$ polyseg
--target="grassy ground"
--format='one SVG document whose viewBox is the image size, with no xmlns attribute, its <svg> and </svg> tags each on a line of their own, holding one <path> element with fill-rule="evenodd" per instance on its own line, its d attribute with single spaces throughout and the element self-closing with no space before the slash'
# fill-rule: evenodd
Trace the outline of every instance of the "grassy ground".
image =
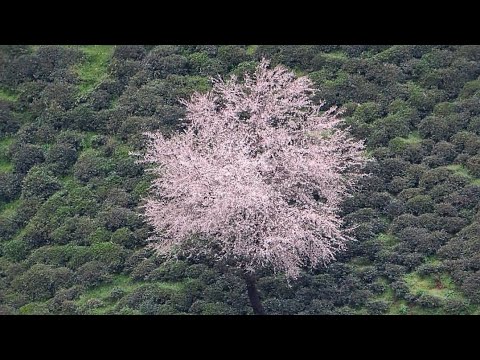
<svg viewBox="0 0 480 360">
<path fill-rule="evenodd" d="M 109 61 L 113 53 L 114 49 L 114 45 L 83 45 L 77 47 L 85 53 L 85 60 L 80 65 L 75 67 L 75 71 L 79 77 L 81 81 L 79 85 L 79 94 L 84 95 L 92 90 L 105 79 L 108 75 L 107 69 Z"/>
<path fill-rule="evenodd" d="M 14 215 L 15 211 L 18 207 L 20 204 L 21 200 L 19 199 L 6 203 L 0 202 L 0 215 L 6 217 L 8 217 Z"/>
<path fill-rule="evenodd" d="M 10 90 L 4 88 L 0 88 L 0 100 L 9 101 L 16 101 L 18 97 L 18 94 Z"/>
<path fill-rule="evenodd" d="M 414 144 L 419 143 L 422 141 L 422 137 L 420 135 L 418 131 L 413 131 L 405 138 L 401 138 L 404 143 L 407 144 Z"/>
<path fill-rule="evenodd" d="M 437 276 L 422 276 L 416 273 L 411 273 L 405 276 L 405 280 L 410 290 L 413 294 L 418 295 L 426 294 L 437 297 L 443 299 L 447 299 L 453 297 L 461 297 L 462 295 L 458 292 L 456 290 L 452 280 L 449 275 L 445 274 L 440 274 Z"/>
<path fill-rule="evenodd" d="M 258 47 L 258 45 L 249 45 L 248 47 L 247 45 L 246 51 L 247 55 L 253 55 L 257 49 Z"/>
<path fill-rule="evenodd" d="M 146 282 L 134 282 L 131 278 L 126 275 L 116 275 L 110 283 L 98 286 L 89 290 L 79 297 L 76 303 L 81 308 L 87 308 L 87 314 L 100 315 L 107 314 L 112 311 L 113 311 L 116 305 L 116 301 L 110 298 L 113 289 L 119 289 L 128 294 L 130 293 L 139 287 L 146 284 Z M 164 289 L 175 291 L 181 291 L 183 288 L 183 283 L 175 283 L 155 282 L 154 285 Z M 91 301 L 97 301 L 98 305 L 88 310 L 88 304 L 93 302 Z"/>
<path fill-rule="evenodd" d="M 12 170 L 13 166 L 7 157 L 7 152 L 10 145 L 13 141 L 13 138 L 4 138 L 0 140 L 0 172 L 8 172 Z"/>
<path fill-rule="evenodd" d="M 392 246 L 396 244 L 397 242 L 397 240 L 393 235 L 389 234 L 384 234 L 382 233 L 378 235 L 377 239 L 383 244 L 387 246 Z"/>
<path fill-rule="evenodd" d="M 12 171 L 13 167 L 13 165 L 9 162 L 3 159 L 0 159 L 0 172 L 8 172 Z"/>
<path fill-rule="evenodd" d="M 476 185 L 480 185 L 480 179 L 476 178 L 470 174 L 468 170 L 462 165 L 458 164 L 453 164 L 455 165 L 449 165 L 445 167 L 459 175 L 463 176 L 469 179 L 472 184 Z"/>
<path fill-rule="evenodd" d="M 327 58 L 327 59 L 338 60 L 345 60 L 347 59 L 347 55 L 344 52 L 340 51 L 333 51 L 335 52 L 323 53 L 323 56 Z"/>
<path fill-rule="evenodd" d="M 465 297 L 457 289 L 450 276 L 445 273 L 434 275 L 422 276 L 414 272 L 406 275 L 404 279 L 411 293 L 417 296 L 427 295 L 436 298 L 443 304 L 446 300 L 453 299 L 461 301 L 466 301 Z M 415 305 L 410 307 L 410 311 L 409 314 L 418 315 L 434 315 L 445 314 L 443 307 L 432 307 L 432 308 Z M 471 313 L 476 310 L 475 306 L 469 306 L 466 313 Z"/>
<path fill-rule="evenodd" d="M 92 138 L 98 134 L 95 132 L 86 132 L 86 131 L 82 133 L 84 136 L 84 138 L 82 140 L 82 142 L 83 150 L 90 149 L 92 145 Z"/>
</svg>

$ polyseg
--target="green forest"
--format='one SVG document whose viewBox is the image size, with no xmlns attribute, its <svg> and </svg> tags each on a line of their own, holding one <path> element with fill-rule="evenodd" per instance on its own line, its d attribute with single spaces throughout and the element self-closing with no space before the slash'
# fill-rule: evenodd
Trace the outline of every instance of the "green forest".
<svg viewBox="0 0 480 360">
<path fill-rule="evenodd" d="M 369 177 L 362 178 L 354 194 L 344 202 L 341 213 L 348 225 L 355 226 L 354 241 L 329 265 L 306 270 L 292 282 L 265 269 L 257 273 L 259 291 L 266 314 L 303 315 L 419 315 L 480 314 L 480 46 L 462 45 L 156 45 L 61 45 L 1 45 L 0 50 L 0 314 L 5 315 L 168 315 L 172 314 L 225 315 L 253 315 L 243 280 L 225 264 L 208 258 L 197 260 L 181 256 L 174 260 L 158 256 L 146 245 L 152 229 L 142 217 L 142 204 L 149 190 L 153 175 L 131 154 L 145 149 L 145 132 L 173 133 L 181 129 L 185 110 L 179 99 L 211 89 L 211 77 L 250 74 L 263 57 L 289 68 L 298 76 L 308 76 L 319 90 L 314 99 L 344 108 L 344 120 L 354 138 L 366 141 Z"/>
</svg>

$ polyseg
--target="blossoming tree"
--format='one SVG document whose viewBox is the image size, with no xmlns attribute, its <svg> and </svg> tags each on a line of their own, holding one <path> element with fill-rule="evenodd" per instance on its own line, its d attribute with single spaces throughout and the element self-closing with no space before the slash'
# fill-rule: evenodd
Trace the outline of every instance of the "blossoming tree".
<svg viewBox="0 0 480 360">
<path fill-rule="evenodd" d="M 234 77 L 228 80 L 214 79 L 212 91 L 204 94 L 196 93 L 186 102 L 186 130 L 167 138 L 159 133 L 150 133 L 147 150 L 141 161 L 153 164 L 150 170 L 156 175 L 150 197 L 146 200 L 145 215 L 155 230 L 150 245 L 160 254 L 173 255 L 182 250 L 192 254 L 205 254 L 234 264 L 245 276 L 248 294 L 255 314 L 264 312 L 255 283 L 255 270 L 266 266 L 291 278 L 298 277 L 301 267 L 325 264 L 333 260 L 336 253 L 343 250 L 350 237 L 342 225 L 339 208 L 357 178 L 362 175 L 362 169 L 366 161 L 363 155 L 363 144 L 350 138 L 347 132 L 338 127 L 341 120 L 335 107 L 322 112 L 321 105 L 315 105 L 311 99 L 314 90 L 312 82 L 306 77 L 298 78 L 284 66 L 270 67 L 268 61 L 262 60 L 252 76 L 246 75 L 243 82 Z"/>
</svg>

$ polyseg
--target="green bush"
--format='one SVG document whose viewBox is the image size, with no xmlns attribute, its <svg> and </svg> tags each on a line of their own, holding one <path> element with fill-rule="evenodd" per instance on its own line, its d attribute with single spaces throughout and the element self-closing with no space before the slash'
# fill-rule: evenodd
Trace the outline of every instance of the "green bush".
<svg viewBox="0 0 480 360">
<path fill-rule="evenodd" d="M 478 178 L 480 178 L 480 155 L 476 155 L 471 157 L 467 160 L 465 165 L 469 172 L 474 176 Z"/>
<path fill-rule="evenodd" d="M 44 159 L 43 151 L 41 147 L 37 145 L 27 144 L 14 144 L 11 148 L 12 157 L 12 161 L 15 170 L 21 173 L 27 173 L 34 165 L 42 163 Z"/>
<path fill-rule="evenodd" d="M 22 196 L 24 199 L 37 198 L 42 199 L 46 199 L 54 193 L 61 188 L 61 183 L 44 168 L 38 166 L 34 166 L 28 173 L 24 179 L 22 185 Z"/>
<path fill-rule="evenodd" d="M 29 250 L 27 244 L 23 241 L 19 239 L 14 239 L 3 244 L 3 255 L 7 258 L 18 262 L 24 259 L 28 256 Z"/>
<path fill-rule="evenodd" d="M 90 236 L 94 233 L 98 226 L 98 224 L 92 219 L 88 217 L 82 216 L 76 216 L 65 219 L 64 224 L 56 229 L 51 233 L 51 237 L 55 244 L 67 244 L 69 243 L 79 245 L 89 245 Z"/>
<path fill-rule="evenodd" d="M 22 180 L 20 175 L 18 174 L 8 172 L 4 173 L 5 172 L 0 172 L 0 202 L 9 202 L 17 198 L 20 193 L 21 189 L 21 182 Z"/>
<path fill-rule="evenodd" d="M 369 301 L 366 305 L 367 310 L 370 315 L 380 315 L 384 314 L 388 311 L 391 304 L 389 302 L 382 300 L 375 300 L 373 301 Z"/>
<path fill-rule="evenodd" d="M 111 240 L 114 244 L 115 243 L 119 244 L 126 248 L 134 248 L 136 244 L 136 239 L 134 236 L 133 232 L 129 229 L 125 227 L 117 229 L 112 235 Z"/>
<path fill-rule="evenodd" d="M 76 162 L 78 155 L 77 150 L 72 145 L 65 143 L 56 143 L 51 147 L 47 153 L 46 158 L 46 163 L 48 164 L 55 174 L 59 174 L 61 175 L 66 174 L 70 167 Z"/>
<path fill-rule="evenodd" d="M 96 177 L 102 177 L 106 175 L 109 169 L 109 161 L 103 158 L 97 151 L 89 150 L 82 153 L 76 162 L 74 166 L 74 174 L 77 179 L 83 182 L 87 182 Z"/>
<path fill-rule="evenodd" d="M 416 195 L 409 199 L 406 203 L 407 208 L 412 214 L 416 215 L 420 215 L 420 214 L 432 212 L 434 208 L 434 203 L 430 196 L 426 195 Z"/>
<path fill-rule="evenodd" d="M 42 301 L 52 297 L 59 288 L 66 288 L 70 286 L 72 281 L 72 271 L 66 268 L 54 268 L 50 266 L 42 264 L 36 264 L 24 273 L 16 278 L 12 282 L 12 287 L 16 290 L 26 295 L 32 301 Z"/>
<path fill-rule="evenodd" d="M 123 267 L 124 263 L 127 253 L 125 249 L 119 245 L 108 242 L 104 243 L 96 243 L 92 244 L 89 248 L 89 252 L 94 260 L 97 260 L 106 264 L 110 272 L 119 272 Z"/>
<path fill-rule="evenodd" d="M 89 287 L 96 286 L 102 283 L 110 281 L 111 277 L 108 270 L 107 265 L 101 262 L 97 261 L 91 261 L 84 264 L 77 269 L 75 273 L 75 279 L 78 284 Z"/>
</svg>

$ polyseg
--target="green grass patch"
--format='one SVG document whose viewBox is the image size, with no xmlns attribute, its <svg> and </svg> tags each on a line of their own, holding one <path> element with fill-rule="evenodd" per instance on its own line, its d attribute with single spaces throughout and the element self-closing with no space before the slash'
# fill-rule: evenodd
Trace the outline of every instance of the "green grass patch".
<svg viewBox="0 0 480 360">
<path fill-rule="evenodd" d="M 405 149 L 408 145 L 417 144 L 421 143 L 422 139 L 418 131 L 414 131 L 409 134 L 408 137 L 396 137 L 389 141 L 389 147 L 394 151 L 401 151 Z"/>
<path fill-rule="evenodd" d="M 141 285 L 141 283 L 133 283 L 131 278 L 126 275 L 116 275 L 110 283 L 101 285 L 91 289 L 85 292 L 77 301 L 77 305 L 84 305 L 88 300 L 96 298 L 97 299 L 104 299 L 108 297 L 110 293 L 113 288 L 118 287 L 122 288 L 125 292 L 130 292 Z"/>
<path fill-rule="evenodd" d="M 382 62 L 393 62 L 402 53 L 403 47 L 402 45 L 394 45 L 374 55 L 373 56 L 374 59 L 379 61 Z"/>
<path fill-rule="evenodd" d="M 332 80 L 328 79 L 324 81 L 323 86 L 324 86 L 328 89 L 334 88 L 345 85 L 348 83 L 349 75 L 346 71 L 342 70 L 340 70 L 335 73 L 335 76 Z"/>
<path fill-rule="evenodd" d="M 4 138 L 0 139 L 0 158 L 5 157 L 9 147 L 13 142 L 15 138 L 11 137 L 9 138 Z"/>
<path fill-rule="evenodd" d="M 7 156 L 7 152 L 11 143 L 13 142 L 13 138 L 4 138 L 0 140 L 0 172 L 8 172 L 12 171 L 13 167 Z"/>
<path fill-rule="evenodd" d="M 42 149 L 43 149 L 45 154 L 47 153 L 52 145 L 52 143 L 43 143 L 45 144 L 41 144 Z"/>
<path fill-rule="evenodd" d="M 394 301 L 391 305 L 387 313 L 389 315 L 405 315 L 410 314 L 410 308 L 405 300 L 397 300 L 399 301 Z"/>
<path fill-rule="evenodd" d="M 293 69 L 293 70 L 296 77 L 302 77 L 308 75 L 308 73 L 304 70 L 297 68 Z"/>
<path fill-rule="evenodd" d="M 67 190 L 68 191 L 72 191 L 76 189 L 82 185 L 80 184 L 79 184 L 78 180 L 74 178 L 73 174 L 68 174 L 64 176 L 59 178 L 59 179 L 63 186 L 63 188 Z"/>
<path fill-rule="evenodd" d="M 34 302 L 27 304 L 19 308 L 19 314 L 22 315 L 40 315 L 47 314 L 48 312 L 48 308 L 45 302 Z"/>
<path fill-rule="evenodd" d="M 381 300 L 386 302 L 390 304 L 389 308 L 386 314 L 389 315 L 427 315 L 438 314 L 442 313 L 442 310 L 438 308 L 422 308 L 421 306 L 410 304 L 404 299 L 397 299 L 393 290 L 389 285 L 385 278 L 384 280 L 384 284 L 386 286 L 386 290 L 381 294 L 376 296 L 374 300 Z M 406 275 L 408 276 L 412 274 Z"/>
<path fill-rule="evenodd" d="M 395 300 L 394 292 L 392 288 L 391 287 L 387 285 L 387 287 L 385 291 L 381 294 L 376 297 L 376 300 L 380 300 L 394 302 Z"/>
<path fill-rule="evenodd" d="M 457 290 L 450 276 L 446 273 L 435 275 L 421 276 L 416 273 L 410 273 L 405 276 L 404 279 L 411 293 L 418 296 L 425 294 L 443 299 L 455 298 L 459 298 L 463 299 L 463 295 Z"/>
<path fill-rule="evenodd" d="M 389 315 L 401 315 L 409 313 L 409 308 L 406 301 L 402 300 L 396 299 L 395 294 L 393 290 L 390 286 L 388 282 L 385 278 L 380 278 L 376 281 L 386 286 L 386 288 L 384 292 L 374 297 L 375 300 L 379 300 L 384 301 L 390 304 L 389 308 L 386 314 Z"/>
<path fill-rule="evenodd" d="M 471 176 L 466 168 L 462 165 L 458 164 L 453 164 L 455 165 L 450 165 L 446 166 L 447 169 L 452 171 L 459 175 L 467 177 L 471 177 Z"/>
<path fill-rule="evenodd" d="M 480 179 L 475 177 L 469 173 L 469 172 L 463 165 L 457 164 L 452 164 L 454 165 L 449 165 L 445 167 L 449 170 L 453 171 L 456 174 L 465 177 L 469 179 L 471 184 L 476 185 L 480 185 Z"/>
<path fill-rule="evenodd" d="M 367 309 L 363 308 L 358 308 L 360 309 L 354 309 L 354 314 L 357 315 L 368 315 L 368 313 Z"/>
<path fill-rule="evenodd" d="M 211 88 L 211 83 L 209 78 L 208 77 L 200 76 L 184 76 L 184 78 L 186 82 L 186 88 L 202 93 L 209 91 Z"/>
<path fill-rule="evenodd" d="M 12 101 L 13 102 L 17 100 L 19 95 L 15 92 L 9 89 L 4 88 L 0 87 L 0 100 L 8 101 Z"/>
<path fill-rule="evenodd" d="M 371 266 L 374 264 L 366 257 L 362 257 L 358 256 L 350 260 L 349 263 L 355 267 L 359 268 Z"/>
<path fill-rule="evenodd" d="M 113 54 L 114 49 L 114 45 L 82 45 L 77 48 L 85 53 L 85 58 L 83 62 L 75 67 L 74 69 L 80 80 L 80 84 L 78 85 L 79 95 L 85 95 L 91 91 L 106 78 L 108 77 L 107 69 L 109 61 Z"/>
<path fill-rule="evenodd" d="M 126 144 L 121 143 L 119 140 L 115 147 L 114 154 L 115 157 L 118 158 L 127 158 L 131 155 L 128 154 L 133 150 Z"/>
<path fill-rule="evenodd" d="M 439 265 L 443 262 L 440 261 L 436 255 L 432 255 L 424 258 L 424 263 L 432 265 Z"/>
<path fill-rule="evenodd" d="M 381 242 L 383 244 L 387 246 L 392 246 L 398 243 L 397 239 L 393 236 L 394 235 L 381 233 L 377 236 L 377 240 Z"/>
<path fill-rule="evenodd" d="M 116 108 L 120 98 L 121 97 L 117 96 L 113 98 L 110 102 L 109 108 L 112 109 Z"/>
<path fill-rule="evenodd" d="M 321 55 L 328 59 L 335 60 L 347 60 L 348 58 L 347 54 L 341 51 L 333 51 L 335 52 L 324 53 Z"/>
<path fill-rule="evenodd" d="M 0 216 L 7 217 L 9 217 L 15 215 L 15 212 L 19 205 L 20 205 L 21 201 L 20 199 L 16 199 L 16 200 L 8 202 L 9 203 L 0 202 Z"/>
<path fill-rule="evenodd" d="M 13 170 L 13 165 L 9 162 L 3 159 L 0 159 L 0 172 L 9 172 Z"/>
<path fill-rule="evenodd" d="M 258 47 L 258 45 L 251 45 L 247 46 L 246 50 L 246 54 L 250 56 L 254 55 Z"/>
<path fill-rule="evenodd" d="M 127 295 L 141 286 L 149 283 L 164 289 L 175 291 L 183 291 L 184 283 L 146 282 L 134 282 L 131 278 L 126 275 L 115 275 L 110 283 L 101 285 L 86 291 L 75 303 L 82 308 L 88 307 L 88 302 L 93 299 L 100 300 L 101 302 L 100 306 L 87 310 L 88 314 L 101 315 L 111 313 L 114 309 L 116 305 L 116 301 L 111 300 L 109 297 L 113 288 L 121 288 Z"/>
<path fill-rule="evenodd" d="M 480 91 L 480 79 L 471 81 L 465 83 L 463 88 L 460 93 L 459 96 L 460 99 L 465 99 L 470 97 L 476 93 Z"/>
<path fill-rule="evenodd" d="M 82 149 L 85 150 L 90 149 L 92 146 L 92 140 L 94 136 L 99 135 L 95 132 L 91 131 L 82 132 L 84 136 L 81 142 L 82 146 Z"/>
<path fill-rule="evenodd" d="M 98 315 L 105 314 L 112 310 L 116 304 L 109 299 L 109 295 L 114 288 L 120 288 L 127 293 L 131 292 L 143 284 L 141 283 L 134 283 L 131 278 L 125 275 L 116 275 L 110 283 L 101 285 L 91 289 L 82 294 L 78 300 L 76 300 L 76 304 L 82 308 L 85 308 L 90 300 L 95 299 L 102 301 L 102 305 L 92 309 L 87 310 L 89 314 L 94 314 Z"/>
<path fill-rule="evenodd" d="M 473 305 L 473 304 L 468 307 L 468 313 L 472 315 L 480 315 L 480 305 Z"/>
<path fill-rule="evenodd" d="M 404 143 L 409 144 L 417 144 L 421 142 L 422 141 L 422 137 L 420 135 L 418 131 L 413 131 L 405 138 L 400 138 Z"/>
</svg>

